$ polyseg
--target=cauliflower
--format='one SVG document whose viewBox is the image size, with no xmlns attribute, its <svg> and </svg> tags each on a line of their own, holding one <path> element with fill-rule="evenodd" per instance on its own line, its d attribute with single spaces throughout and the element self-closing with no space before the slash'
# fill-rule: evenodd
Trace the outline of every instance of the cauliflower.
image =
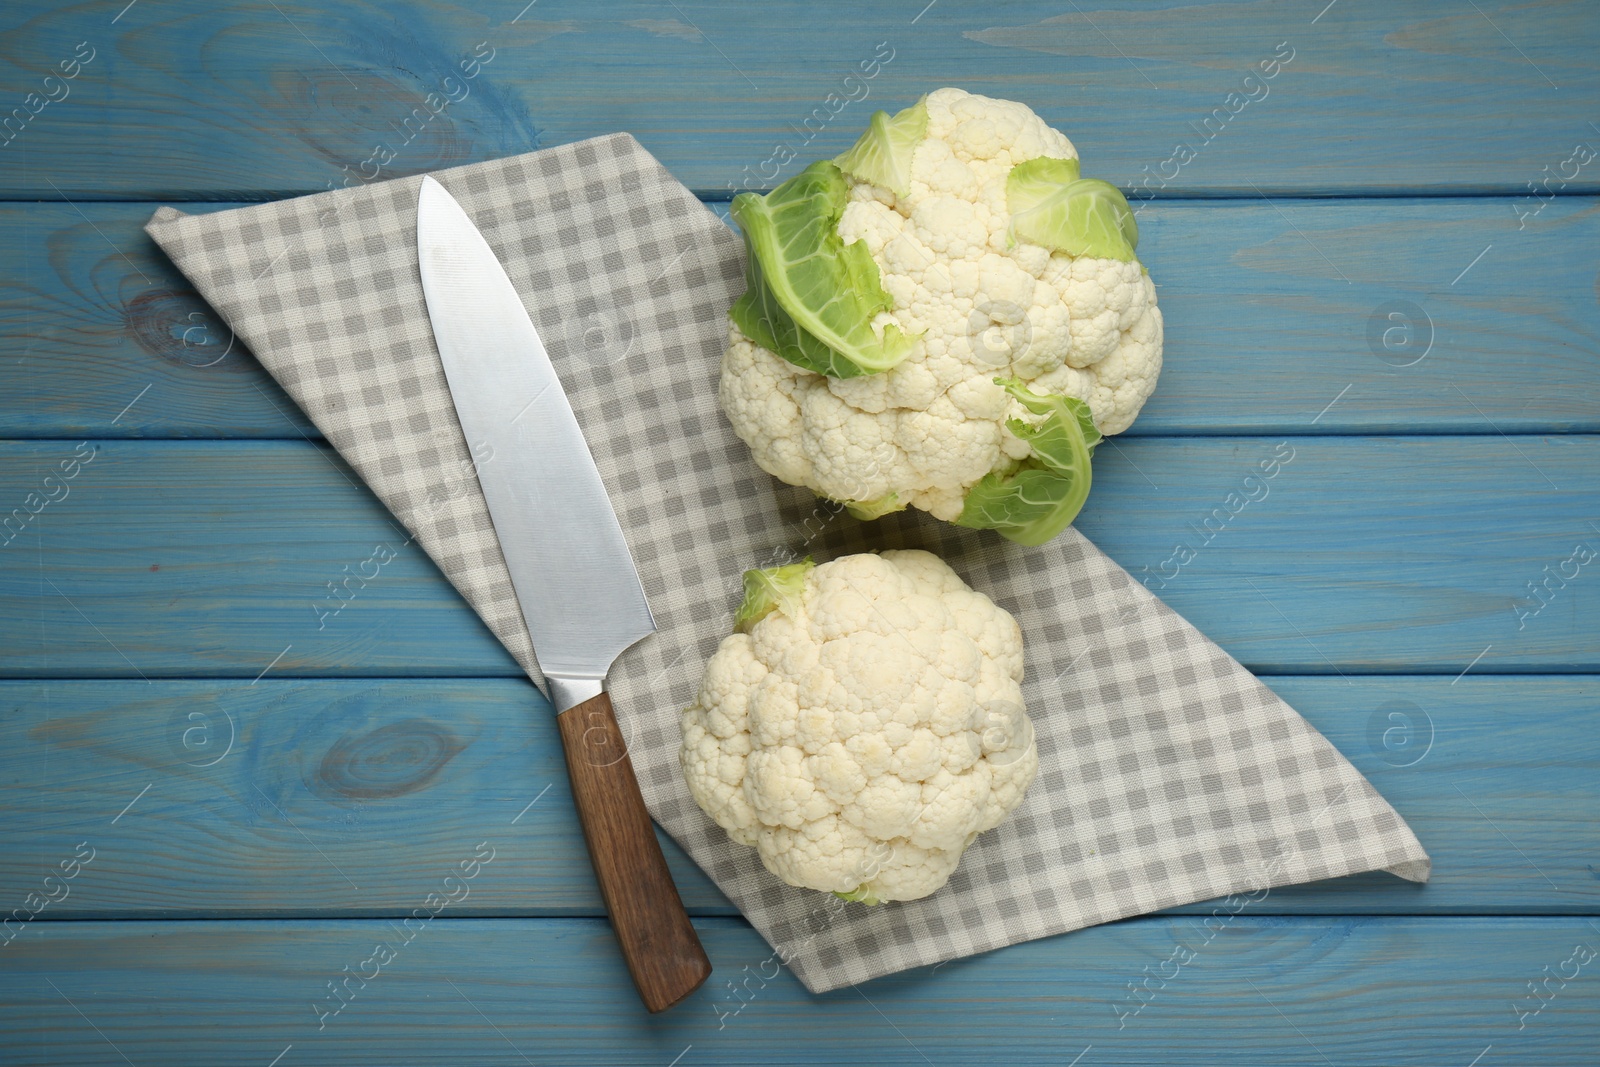
<svg viewBox="0 0 1600 1067">
<path fill-rule="evenodd" d="M 1066 529 L 1088 494 L 1091 452 L 1101 438 L 1127 429 L 1154 388 L 1161 365 L 1163 325 L 1153 284 L 1133 253 L 1138 231 L 1124 197 L 1106 182 L 1080 178 L 1075 148 L 1024 105 L 945 87 L 892 118 L 878 111 L 861 141 L 835 161 L 820 161 L 765 196 L 741 193 L 732 207 L 747 242 L 747 293 L 733 306 L 719 396 L 728 419 L 764 471 L 871 518 L 910 505 L 961 525 L 990 528 L 1024 544 L 1040 544 Z"/>
<path fill-rule="evenodd" d="M 976 835 L 999 824 L 1020 802 L 1039 766 L 1033 730 L 1022 704 L 1023 651 L 1020 629 L 1010 614 L 967 586 L 947 565 L 927 551 L 893 550 L 747 572 L 737 629 L 710 658 L 696 702 L 682 713 L 680 762 L 694 801 L 736 841 L 755 848 L 766 868 L 787 883 L 870 903 L 921 898 L 941 888 Z"/>
</svg>

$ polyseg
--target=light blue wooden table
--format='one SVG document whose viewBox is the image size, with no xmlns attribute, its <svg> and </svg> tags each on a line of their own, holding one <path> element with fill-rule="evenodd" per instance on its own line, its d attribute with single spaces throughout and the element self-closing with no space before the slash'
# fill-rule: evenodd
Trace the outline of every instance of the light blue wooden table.
<svg viewBox="0 0 1600 1067">
<path fill-rule="evenodd" d="M 1581 2 L 1306 0 L 1176 6 L 1090 0 L 1026 3 L 538 3 L 28 2 L 0 16 L 0 516 L 0 841 L 0 1064 L 712 1064 L 869 1063 L 1593 1065 L 1600 1062 L 1600 641 L 1600 278 L 1600 8 Z M 575 822 L 552 721 L 512 660 L 140 232 L 159 202 L 200 210 L 434 169 L 626 129 L 713 205 L 793 173 L 799 162 L 842 149 L 876 107 L 896 108 L 945 83 L 1028 102 L 1075 140 L 1088 172 L 1142 195 L 1141 248 L 1168 318 L 1167 370 L 1141 421 L 1102 453 L 1081 530 L 1303 711 L 1411 822 L 1436 864 L 1426 888 L 1379 874 L 1284 890 L 1223 922 L 1203 903 L 809 997 L 704 876 L 669 842 L 666 849 L 717 971 L 694 998 L 660 1018 L 640 1010 L 606 926 Z M 469 893 L 372 974 L 371 948 L 462 860 L 490 852 Z M 1294 452 L 1270 491 L 1202 545 L 1193 529 L 1279 441 Z M 381 543 L 399 556 L 321 629 L 313 606 Z M 1176 975 L 1164 963 L 1177 939 L 1205 945 Z"/>
</svg>

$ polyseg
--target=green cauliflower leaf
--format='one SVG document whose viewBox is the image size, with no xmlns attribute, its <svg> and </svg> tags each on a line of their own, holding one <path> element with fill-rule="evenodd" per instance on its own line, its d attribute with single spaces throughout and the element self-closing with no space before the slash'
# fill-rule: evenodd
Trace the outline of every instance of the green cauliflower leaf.
<svg viewBox="0 0 1600 1067">
<path fill-rule="evenodd" d="M 902 197 L 910 192 L 912 157 L 915 149 L 926 137 L 929 118 L 924 97 L 891 117 L 882 109 L 873 113 L 868 128 L 851 148 L 836 158 L 835 162 L 846 173 L 858 179 L 891 191 Z"/>
<path fill-rule="evenodd" d="M 1044 544 L 1065 530 L 1080 511 L 1090 492 L 1092 452 L 1101 440 L 1087 404 L 1074 397 L 1035 394 L 1016 379 L 994 379 L 1033 414 L 1047 416 L 1036 424 L 1016 417 L 1006 421 L 1011 432 L 1031 445 L 1030 457 L 992 472 L 971 487 L 955 524 L 969 528 L 997 530 L 1002 536 L 1029 547 Z"/>
<path fill-rule="evenodd" d="M 1080 179 L 1078 161 L 1039 157 L 1014 166 L 1007 177 L 1007 205 L 1012 217 L 1010 235 L 1073 255 L 1133 261 L 1138 238 L 1137 222 L 1123 194 L 1114 186 L 1098 179 Z"/>
<path fill-rule="evenodd" d="M 746 570 L 743 575 L 744 598 L 735 616 L 735 629 L 742 633 L 749 633 L 755 624 L 775 610 L 791 613 L 798 607 L 805 588 L 806 578 L 816 565 L 810 556 L 799 562 L 770 568 Z"/>
<path fill-rule="evenodd" d="M 732 214 L 745 237 L 747 290 L 729 312 L 736 326 L 752 340 L 800 367 L 832 377 L 847 378 L 886 371 L 907 358 L 916 339 L 890 324 L 879 337 L 872 326 L 873 318 L 893 306 L 881 283 L 878 269 L 863 241 L 845 244 L 836 231 L 848 197 L 848 186 L 837 164 L 821 160 L 764 196 L 743 192 L 733 200 Z"/>
</svg>

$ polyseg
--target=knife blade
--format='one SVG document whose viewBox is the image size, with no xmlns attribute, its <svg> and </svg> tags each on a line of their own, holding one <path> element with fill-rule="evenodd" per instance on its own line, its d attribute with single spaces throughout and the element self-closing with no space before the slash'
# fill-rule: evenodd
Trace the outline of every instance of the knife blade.
<svg viewBox="0 0 1600 1067">
<path fill-rule="evenodd" d="M 577 418 L 525 306 L 500 261 L 465 210 L 436 179 L 423 177 L 416 212 L 418 261 L 427 310 L 459 423 L 474 453 L 487 452 L 475 471 L 556 712 L 577 807 L 596 875 L 628 968 L 648 1009 L 656 1013 L 679 1002 L 703 982 L 711 968 L 666 867 L 603 683 L 616 656 L 656 629 L 633 560 Z"/>
</svg>

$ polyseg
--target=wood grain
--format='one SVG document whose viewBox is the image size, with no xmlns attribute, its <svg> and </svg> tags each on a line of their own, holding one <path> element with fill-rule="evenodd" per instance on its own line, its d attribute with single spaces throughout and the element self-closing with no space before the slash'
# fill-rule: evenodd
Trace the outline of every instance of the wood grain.
<svg viewBox="0 0 1600 1067">
<path fill-rule="evenodd" d="M 1260 673 L 1475 673 L 1593 671 L 1599 663 L 1600 600 L 1588 570 L 1534 602 L 1526 588 L 1562 566 L 1579 542 L 1600 537 L 1582 516 L 1600 514 L 1600 436 L 1294 437 L 1286 447 L 1294 456 L 1265 487 L 1266 496 L 1218 519 L 1231 494 L 1263 493 L 1243 480 L 1280 449 L 1280 438 L 1164 438 L 1127 440 L 1097 456 L 1095 487 L 1077 528 L 1243 663 Z M 70 496 L 47 506 L 5 547 L 0 592 L 18 608 L 0 616 L 0 677 L 516 676 L 510 657 L 414 544 L 328 450 L 298 442 L 101 442 L 96 457 L 71 484 Z M 0 446 L 0 500 L 20 507 L 74 442 L 24 442 Z M 395 554 L 369 582 L 344 582 L 383 546 Z M 1518 603 L 1543 605 L 1533 618 L 1518 617 Z M 671 576 L 646 573 L 647 592 Z M 810 549 L 826 555 L 831 534 L 824 534 Z"/>
<path fill-rule="evenodd" d="M 1089 175 L 1132 187 L 1188 145 L 1195 157 L 1174 167 L 1165 194 L 1497 192 L 1521 196 L 1592 133 L 1600 26 L 1583 0 L 1532 4 L 1438 0 L 1389 5 L 1252 2 L 1064 5 L 1048 0 L 994 6 L 772 2 L 753 18 L 743 5 L 698 3 L 679 10 L 640 0 L 596 6 L 574 0 L 546 0 L 524 14 L 511 2 L 491 9 L 439 2 L 313 4 L 249 0 L 224 6 L 144 4 L 114 22 L 112 5 L 60 5 L 31 0 L 7 6 L 4 97 L 19 102 L 82 39 L 100 49 L 62 102 L 45 108 L 6 149 L 18 162 L 0 169 L 0 194 L 14 198 L 257 198 L 320 190 L 336 183 L 419 172 L 627 129 L 697 192 L 770 183 L 849 145 L 875 108 L 898 109 L 941 84 L 1026 101 L 1075 140 Z M 1564 191 L 1600 192 L 1600 172 L 1589 166 Z M 1293 56 L 1269 81 L 1245 79 L 1278 54 Z M 491 51 L 469 80 L 460 65 Z M 788 145 L 799 157 L 781 168 L 777 146 Z"/>
<path fill-rule="evenodd" d="M 573 807 L 554 716 L 526 680 L 272 680 L 258 682 L 125 681 L 0 682 L 0 750 L 9 754 L 0 792 L 7 829 L 0 855 L 0 903 L 13 908 L 82 840 L 98 850 L 94 862 L 42 919 L 405 916 L 481 841 L 495 851 L 449 916 L 604 916 Z M 1251 914 L 1594 914 L 1600 911 L 1600 882 L 1593 869 L 1600 846 L 1600 684 L 1591 676 L 1468 676 L 1464 678 L 1278 677 L 1267 681 L 1337 747 L 1405 817 L 1435 861 L 1425 888 L 1379 873 L 1273 891 Z M 669 838 L 659 835 L 671 874 L 692 914 L 734 915 L 727 900 Z M 1045 703 L 1029 710 L 1040 718 L 1061 713 Z M 700 666 L 690 665 L 684 683 L 694 686 Z M 1212 903 L 1177 910 L 1206 915 Z"/>
<path fill-rule="evenodd" d="M 329 983 L 355 973 L 377 943 L 393 944 L 398 935 L 385 921 L 51 923 L 6 948 L 0 982 L 0 1043 L 26 1062 L 71 1065 L 138 1064 L 231 1063 L 319 1065 L 600 1064 L 908 1064 L 1020 1064 L 1136 1065 L 1222 1063 L 1267 1067 L 1302 1064 L 1464 1066 L 1493 1046 L 1480 1063 L 1592 1067 L 1600 988 L 1590 963 L 1563 984 L 1553 976 L 1540 1000 L 1527 987 L 1563 969 L 1576 944 L 1600 951 L 1600 928 L 1582 918 L 1262 918 L 1242 912 L 1211 938 L 1194 918 L 1148 918 L 1103 925 L 811 997 L 742 920 L 706 919 L 696 923 L 719 974 L 674 1012 L 650 1017 L 632 999 L 606 923 L 594 920 L 431 920 L 369 981 L 350 980 L 342 1010 L 328 1017 Z M 1148 974 L 1172 976 L 1148 982 L 1148 1003 L 1134 1016 L 1128 987 Z M 1181 944 L 1195 956 L 1176 973 L 1162 965 Z"/>
<path fill-rule="evenodd" d="M 571 789 L 596 880 L 628 971 L 647 1009 L 654 1014 L 672 1008 L 702 984 L 711 972 L 710 964 L 691 924 L 657 841 L 608 694 L 603 692 L 557 715 Z"/>
<path fill-rule="evenodd" d="M 1600 201 L 1569 196 L 1520 225 L 1507 199 L 1387 201 L 1159 202 L 1141 208 L 1141 254 L 1157 282 L 1168 331 L 1160 386 L 1127 437 L 1180 434 L 1439 432 L 1476 434 L 1600 431 L 1600 378 L 1591 372 L 1600 338 L 1593 249 L 1600 245 Z M 317 433 L 140 230 L 154 204 L 0 205 L 0 356 L 0 436 L 315 437 Z"/>
</svg>

